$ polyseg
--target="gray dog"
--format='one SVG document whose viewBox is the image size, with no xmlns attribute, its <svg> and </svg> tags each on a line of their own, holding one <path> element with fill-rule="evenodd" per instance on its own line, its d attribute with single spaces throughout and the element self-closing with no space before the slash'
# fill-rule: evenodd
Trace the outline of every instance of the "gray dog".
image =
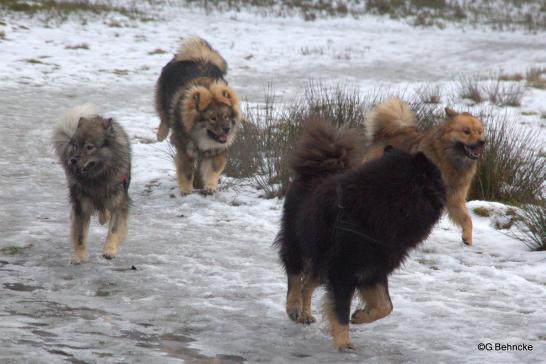
<svg viewBox="0 0 546 364">
<path fill-rule="evenodd" d="M 71 242 L 74 249 L 73 263 L 78 264 L 85 261 L 88 230 L 91 216 L 97 211 L 101 225 L 109 221 L 108 232 L 102 256 L 107 259 L 115 258 L 119 243 L 124 240 L 127 234 L 127 223 L 130 200 L 128 193 L 131 176 L 131 154 L 129 141 L 127 135 L 120 125 L 111 118 L 104 118 L 96 114 L 94 104 L 85 104 L 76 107 L 67 113 L 56 127 L 53 139 L 56 153 L 67 177 L 71 204 Z"/>
</svg>

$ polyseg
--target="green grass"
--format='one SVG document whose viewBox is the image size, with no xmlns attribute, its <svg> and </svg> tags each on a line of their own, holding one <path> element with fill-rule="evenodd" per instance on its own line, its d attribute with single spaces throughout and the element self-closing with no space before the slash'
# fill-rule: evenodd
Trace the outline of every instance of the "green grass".
<svg viewBox="0 0 546 364">
<path fill-rule="evenodd" d="M 289 155 L 293 151 L 302 130 L 303 121 L 311 114 L 318 115 L 329 120 L 338 127 L 360 127 L 364 116 L 361 106 L 363 101 L 356 88 L 342 84 L 329 85 L 318 82 L 310 82 L 305 88 L 299 98 L 281 106 L 277 104 L 273 90 L 269 88 L 266 92 L 263 104 L 244 110 L 245 121 L 235 143 L 230 149 L 226 174 L 232 177 L 251 177 L 259 188 L 264 191 L 264 196 L 269 198 L 282 197 L 285 193 L 292 177 L 292 172 L 288 166 Z"/>
<path fill-rule="evenodd" d="M 38 59 L 32 58 L 30 59 L 24 59 L 23 62 L 31 64 L 46 64 L 46 63 Z"/>
<path fill-rule="evenodd" d="M 125 76 L 129 75 L 129 70 L 125 69 L 115 69 L 111 72 L 114 74 L 118 76 Z"/>
<path fill-rule="evenodd" d="M 146 18 L 146 16 L 134 6 L 126 7 L 113 5 L 110 1 L 103 1 L 93 2 L 84 0 L 74 1 L 52 0 L 38 0 L 34 1 L 20 0 L 2 0 L 0 3 L 0 15 L 3 11 L 7 11 L 25 14 L 30 16 L 45 15 L 49 18 L 60 20 L 64 20 L 73 15 L 79 15 L 89 13 L 100 15 L 104 15 L 112 13 L 117 13 L 128 17 L 134 19 Z"/>
<path fill-rule="evenodd" d="M 356 89 L 346 85 L 332 85 L 310 82 L 303 92 L 301 97 L 288 104 L 279 105 L 271 92 L 266 96 L 265 103 L 244 111 L 246 121 L 236 141 L 231 149 L 226 172 L 229 176 L 237 178 L 249 177 L 254 179 L 258 187 L 264 191 L 266 197 L 279 197 L 283 196 L 292 177 L 287 161 L 297 141 L 302 128 L 302 122 L 309 114 L 318 114 L 339 127 L 357 128 L 363 133 L 362 123 L 365 111 L 370 109 L 384 98 L 379 90 L 361 96 Z M 479 200 L 496 201 L 516 206 L 534 203 L 541 197 L 543 183 L 546 178 L 546 157 L 538 151 L 538 133 L 521 127 L 510 116 L 485 108 L 476 115 L 485 125 L 487 143 L 469 193 L 469 200 Z M 408 98 L 399 94 L 417 114 L 419 129 L 425 130 L 443 120 L 445 115 L 441 107 L 428 103 L 419 97 Z M 435 90 L 430 94 L 437 95 L 441 90 Z"/>
<path fill-rule="evenodd" d="M 522 209 L 518 211 L 516 217 L 521 223 L 522 234 L 510 234 L 514 237 L 524 243 L 530 250 L 537 251 L 546 251 L 546 200 L 543 199 L 537 203 L 523 206 Z"/>
<path fill-rule="evenodd" d="M 481 115 L 475 115 L 485 124 L 486 146 L 479 162 L 478 167 L 469 195 L 470 199 L 497 201 L 517 206 L 536 203 L 541 197 L 543 189 L 543 184 L 546 179 L 546 159 L 537 152 L 540 146 L 538 132 L 528 130 L 519 126 L 505 114 L 498 114 L 484 109 Z"/>
<path fill-rule="evenodd" d="M 65 46 L 65 49 L 75 50 L 79 49 L 83 49 L 87 50 L 89 49 L 89 45 L 86 43 L 78 43 L 80 44 L 69 45 Z"/>
<path fill-rule="evenodd" d="M 461 24 L 461 26 L 484 27 L 500 30 L 526 29 L 535 32 L 546 29 L 546 6 L 542 0 L 486 0 L 462 2 L 458 0 L 344 0 L 340 1 L 274 0 L 147 0 L 140 3 L 135 1 L 128 7 L 115 5 L 114 1 L 106 0 L 98 1 L 78 0 L 74 1 L 60 0 L 1 0 L 0 9 L 31 15 L 45 14 L 57 20 L 64 20 L 71 14 L 91 13 L 102 15 L 115 12 L 140 21 L 151 21 L 155 19 L 146 15 L 146 9 L 138 10 L 142 3 L 148 8 L 160 9 L 165 6 L 182 7 L 192 7 L 203 10 L 207 14 L 214 12 L 236 12 L 244 10 L 259 14 L 278 17 L 299 16 L 308 22 L 325 17 L 359 17 L 365 14 L 375 14 L 403 20 L 417 26 L 444 28 L 449 23 Z"/>
<path fill-rule="evenodd" d="M 0 254 L 10 256 L 14 256 L 23 254 L 26 250 L 31 248 L 32 246 L 31 244 L 27 246 L 9 246 L 1 248 L 0 249 Z"/>
<path fill-rule="evenodd" d="M 526 76 L 526 81 L 528 86 L 531 87 L 541 89 L 546 89 L 546 67 L 532 67 L 527 70 Z"/>
<path fill-rule="evenodd" d="M 482 207 L 477 207 L 479 208 L 474 208 L 472 211 L 477 215 L 481 217 L 489 217 L 491 216 L 491 212 L 489 209 Z"/>
<path fill-rule="evenodd" d="M 162 49 L 158 48 L 157 48 L 152 51 L 148 52 L 149 55 L 160 55 L 168 53 L 168 52 Z"/>
</svg>

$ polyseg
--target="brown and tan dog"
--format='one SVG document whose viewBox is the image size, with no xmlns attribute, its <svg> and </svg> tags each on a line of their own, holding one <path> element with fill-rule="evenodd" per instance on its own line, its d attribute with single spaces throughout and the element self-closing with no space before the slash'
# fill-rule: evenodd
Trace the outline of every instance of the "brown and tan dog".
<svg viewBox="0 0 546 364">
<path fill-rule="evenodd" d="M 408 105 L 398 98 L 391 98 L 376 106 L 368 115 L 365 121 L 366 131 L 370 144 L 365 160 L 369 160 L 381 156 L 386 145 L 391 145 L 395 148 L 413 153 L 422 152 L 437 165 L 441 172 L 447 195 L 446 207 L 450 219 L 463 229 L 462 239 L 465 244 L 472 245 L 472 221 L 465 204 L 469 189 L 477 168 L 477 162 L 481 155 L 485 144 L 484 129 L 480 121 L 468 113 L 459 113 L 448 108 L 445 109 L 447 116 L 446 120 L 424 132 L 418 130 L 415 113 L 410 110 Z"/>
<path fill-rule="evenodd" d="M 85 104 L 76 107 L 69 111 L 57 125 L 55 129 L 53 141 L 58 158 L 65 171 L 68 182 L 71 207 L 71 230 L 70 239 L 75 252 L 71 263 L 78 264 L 86 260 L 87 240 L 91 216 L 97 212 L 101 225 L 109 222 L 107 235 L 103 253 L 104 258 L 111 259 L 116 256 L 119 244 L 126 239 L 130 200 L 128 192 L 131 178 L 131 150 L 128 136 L 119 123 L 110 118 L 105 118 L 97 114 L 93 104 Z"/>
<path fill-rule="evenodd" d="M 241 121 L 240 103 L 236 94 L 228 85 L 224 78 L 227 71 L 226 61 L 203 38 L 191 37 L 184 41 L 173 59 L 163 68 L 156 87 L 156 109 L 160 118 L 157 136 L 160 141 L 166 138 L 171 129 L 171 143 L 176 147 L 176 169 L 179 188 L 182 194 L 190 194 L 193 190 L 194 169 L 200 160 L 200 171 L 204 186 L 203 194 L 212 194 L 217 188 L 219 178 L 226 164 L 226 151 L 235 139 Z"/>
</svg>

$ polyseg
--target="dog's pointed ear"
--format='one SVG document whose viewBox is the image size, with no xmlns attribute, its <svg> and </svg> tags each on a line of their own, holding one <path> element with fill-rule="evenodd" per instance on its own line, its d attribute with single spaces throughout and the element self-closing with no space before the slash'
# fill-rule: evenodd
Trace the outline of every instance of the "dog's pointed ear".
<svg viewBox="0 0 546 364">
<path fill-rule="evenodd" d="M 423 152 L 419 152 L 415 154 L 414 158 L 416 165 L 422 168 L 427 168 L 431 163 L 431 161 L 427 158 Z"/>
<path fill-rule="evenodd" d="M 203 111 L 209 105 L 211 100 L 210 93 L 206 88 L 202 87 L 197 87 L 190 90 L 186 97 L 187 102 L 185 106 L 192 110 Z"/>
<path fill-rule="evenodd" d="M 192 92 L 191 99 L 192 99 L 196 109 L 199 109 L 199 105 L 201 98 L 201 94 L 199 90 L 196 90 L 193 94 Z"/>
<path fill-rule="evenodd" d="M 394 147 L 392 145 L 388 145 L 386 146 L 385 146 L 384 150 L 384 154 L 390 153 L 390 152 L 394 151 Z"/>
<path fill-rule="evenodd" d="M 103 118 L 102 120 L 101 118 L 101 123 L 102 127 L 106 130 L 111 130 L 112 128 L 113 118 Z"/>
<path fill-rule="evenodd" d="M 450 108 L 446 107 L 445 110 L 447 117 L 452 119 L 453 118 L 460 114 L 459 113 Z"/>
</svg>

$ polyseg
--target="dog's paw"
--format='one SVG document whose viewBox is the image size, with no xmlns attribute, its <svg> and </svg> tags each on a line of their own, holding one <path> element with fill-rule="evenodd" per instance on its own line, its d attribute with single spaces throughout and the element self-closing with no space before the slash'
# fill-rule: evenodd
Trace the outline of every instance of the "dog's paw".
<svg viewBox="0 0 546 364">
<path fill-rule="evenodd" d="M 210 188 L 204 188 L 201 192 L 202 195 L 206 196 L 213 195 L 216 191 L 216 189 Z"/>
<path fill-rule="evenodd" d="M 351 316 L 351 321 L 350 319 L 351 324 L 360 324 L 369 323 L 374 321 L 370 315 L 370 312 L 365 310 L 366 309 L 357 309 Z"/>
<path fill-rule="evenodd" d="M 85 259 L 82 258 L 77 256 L 73 256 L 70 261 L 70 264 L 75 265 L 79 265 L 85 262 Z"/>
<path fill-rule="evenodd" d="M 334 348 L 339 352 L 356 352 L 357 350 L 356 346 L 355 346 L 349 341 L 350 342 L 334 343 Z"/>
<path fill-rule="evenodd" d="M 286 309 L 286 312 L 288 316 L 291 320 L 295 322 L 300 322 L 298 321 L 301 315 L 301 310 L 299 307 L 295 306 L 291 307 L 287 307 Z"/>
<path fill-rule="evenodd" d="M 314 316 L 311 313 L 303 311 L 304 312 L 301 312 L 295 321 L 299 323 L 308 325 L 313 323 L 317 321 L 316 320 Z"/>
<path fill-rule="evenodd" d="M 104 252 L 102 256 L 104 256 L 102 257 L 108 260 L 111 260 L 115 258 L 116 254 L 114 253 L 110 253 Z"/>
<path fill-rule="evenodd" d="M 472 238 L 471 236 L 467 237 L 463 236 L 462 239 L 463 243 L 468 246 L 471 246 L 473 243 Z"/>
<path fill-rule="evenodd" d="M 103 253 L 103 257 L 108 260 L 114 259 L 117 253 L 117 247 L 115 246 L 110 246 L 106 245 L 104 248 Z"/>
<path fill-rule="evenodd" d="M 369 309 L 368 308 L 362 309 L 357 309 L 351 316 L 350 322 L 353 324 L 364 324 L 373 322 L 383 318 L 389 315 L 392 311 L 392 305 L 387 305 L 389 306 L 380 307 Z"/>
</svg>

